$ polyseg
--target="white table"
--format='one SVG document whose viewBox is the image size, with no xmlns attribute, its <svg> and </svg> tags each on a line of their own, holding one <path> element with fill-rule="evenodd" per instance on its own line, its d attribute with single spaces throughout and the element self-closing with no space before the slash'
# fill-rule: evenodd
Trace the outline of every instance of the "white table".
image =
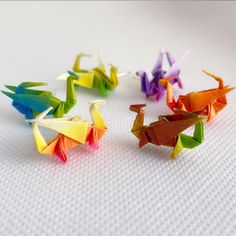
<svg viewBox="0 0 236 236">
<path fill-rule="evenodd" d="M 94 151 L 87 146 L 79 147 L 69 153 L 69 161 L 65 166 L 56 157 L 51 158 L 38 154 L 34 146 L 32 130 L 24 121 L 23 117 L 12 108 L 10 100 L 1 94 L 0 112 L 0 235 L 134 235 L 236 235 L 236 112 L 235 91 L 228 96 L 229 105 L 215 120 L 205 125 L 205 142 L 194 150 L 185 150 L 174 162 L 167 159 L 171 149 L 148 145 L 141 149 L 137 148 L 137 141 L 130 132 L 135 115 L 127 109 L 131 103 L 147 102 L 146 121 L 153 121 L 158 115 L 171 113 L 165 104 L 165 98 L 158 104 L 146 100 L 140 92 L 139 81 L 128 76 L 121 79 L 119 87 L 106 98 L 107 105 L 101 109 L 109 128 L 101 143 L 100 150 Z M 54 91 L 61 99 L 65 98 L 65 83 L 54 79 L 71 67 L 75 56 L 78 52 L 92 53 L 93 58 L 83 60 L 83 65 L 88 68 L 97 64 L 97 54 L 100 49 L 105 63 L 112 63 L 119 66 L 120 70 L 134 72 L 141 68 L 150 72 L 161 46 L 165 46 L 178 58 L 187 50 L 191 50 L 183 64 L 181 74 L 186 89 L 175 94 L 217 87 L 216 82 L 202 74 L 201 69 L 208 69 L 225 78 L 225 84 L 236 85 L 236 13 L 236 4 L 232 2 L 185 2 L 179 3 L 165 2 L 0 2 L 0 58 L 1 76 L 0 85 L 2 90 L 4 84 L 16 85 L 23 81 L 47 81 L 50 85 L 45 88 Z M 68 115 L 79 115 L 89 120 L 88 101 L 99 98 L 96 93 L 81 88 L 77 90 L 78 103 Z"/>
</svg>

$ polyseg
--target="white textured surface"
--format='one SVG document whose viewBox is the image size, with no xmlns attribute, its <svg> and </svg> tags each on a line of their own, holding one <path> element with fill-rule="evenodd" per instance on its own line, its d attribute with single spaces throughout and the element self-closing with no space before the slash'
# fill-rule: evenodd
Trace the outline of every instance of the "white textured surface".
<svg viewBox="0 0 236 236">
<path fill-rule="evenodd" d="M 37 153 L 34 147 L 31 128 L 25 124 L 21 116 L 10 105 L 9 99 L 1 95 L 0 114 L 0 235 L 161 235 L 236 235 L 236 112 L 235 92 L 229 96 L 229 105 L 211 124 L 206 124 L 205 133 L 205 143 L 193 150 L 184 150 L 175 162 L 167 159 L 171 149 L 148 146 L 142 149 L 137 149 L 137 140 L 129 133 L 135 114 L 128 111 L 129 104 L 146 101 L 139 91 L 139 82 L 127 77 L 122 79 L 119 88 L 106 99 L 107 105 L 101 109 L 110 129 L 102 140 L 100 150 L 94 152 L 86 146 L 82 146 L 70 152 L 68 164 L 64 165 L 55 158 L 48 158 Z M 236 85 L 235 75 L 236 3 L 203 3 L 151 3 L 133 2 L 125 3 L 91 2 L 85 3 L 67 2 L 38 2 L 32 3 L 0 2 L 0 43 L 1 87 L 5 84 L 17 84 L 23 81 L 48 81 L 50 89 L 63 99 L 65 92 L 65 83 L 53 79 L 70 67 L 77 52 L 82 51 L 94 54 L 93 63 L 84 60 L 84 65 L 88 66 L 96 63 L 96 51 L 101 49 L 105 62 L 117 64 L 121 70 L 130 70 L 134 72 L 140 68 L 150 70 L 163 43 L 176 57 L 181 56 L 187 48 L 191 51 L 182 67 L 182 76 L 185 86 L 185 91 L 204 89 L 216 86 L 215 82 L 201 74 L 200 69 L 207 68 L 224 77 L 226 84 Z M 78 102 L 69 115 L 79 114 L 83 117 L 89 119 L 87 101 L 97 98 L 96 94 L 83 89 L 77 89 Z M 151 121 L 158 115 L 170 112 L 163 101 L 159 104 L 148 102 L 146 120 Z"/>
</svg>

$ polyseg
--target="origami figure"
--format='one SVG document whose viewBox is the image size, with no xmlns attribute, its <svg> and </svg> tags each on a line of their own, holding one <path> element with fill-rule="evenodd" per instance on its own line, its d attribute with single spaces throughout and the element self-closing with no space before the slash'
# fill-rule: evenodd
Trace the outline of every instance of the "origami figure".
<svg viewBox="0 0 236 236">
<path fill-rule="evenodd" d="M 108 95 L 108 91 L 112 91 L 117 87 L 118 83 L 118 77 L 120 77 L 127 74 L 128 73 L 117 74 L 117 68 L 112 65 L 109 66 L 111 66 L 110 71 L 110 77 L 106 74 L 106 70 L 105 66 L 102 61 L 100 57 L 99 61 L 99 65 L 96 67 L 90 70 L 81 69 L 80 66 L 80 62 L 82 57 L 88 57 L 91 55 L 83 54 L 79 54 L 76 58 L 74 65 L 72 69 L 74 71 L 67 71 L 69 72 L 57 78 L 65 80 L 68 76 L 72 76 L 80 79 L 74 80 L 74 84 L 91 89 L 97 89 L 97 90 L 101 96 L 106 96 Z"/>
<path fill-rule="evenodd" d="M 224 86 L 223 79 L 205 70 L 203 70 L 204 73 L 210 76 L 219 82 L 218 88 L 195 92 L 188 93 L 187 95 L 180 95 L 176 103 L 172 87 L 171 82 L 171 78 L 161 80 L 160 83 L 167 88 L 167 95 L 166 100 L 168 107 L 175 112 L 180 110 L 185 111 L 191 112 L 199 115 L 206 116 L 208 121 L 212 120 L 217 114 L 219 112 L 227 105 L 227 100 L 225 95 L 229 92 L 235 88 L 233 88 L 228 86 Z"/>
<path fill-rule="evenodd" d="M 172 147 L 174 148 L 170 156 L 171 159 L 173 159 L 185 148 L 193 148 L 201 144 L 204 138 L 204 131 L 203 118 L 196 115 L 192 113 L 184 112 L 177 113 L 172 115 L 168 115 L 160 116 L 158 120 L 149 124 L 150 125 L 144 125 L 144 110 L 141 108 L 146 106 L 146 104 L 139 104 L 135 105 L 131 105 L 130 110 L 137 113 L 131 132 L 139 139 L 139 147 L 142 147 L 148 143 L 151 143 L 158 146 L 162 145 Z M 194 133 L 192 137 L 181 132 L 185 130 L 194 125 L 195 125 Z"/>
<path fill-rule="evenodd" d="M 32 120 L 27 120 L 27 122 L 31 122 L 33 129 L 35 144 L 39 152 L 46 155 L 50 156 L 54 154 L 58 157 L 64 162 L 68 161 L 67 160 L 67 150 L 82 144 L 88 143 L 92 148 L 97 149 L 99 141 L 103 136 L 107 129 L 106 125 L 101 114 L 100 115 L 99 106 L 104 103 L 104 101 L 98 100 L 91 103 L 90 112 L 92 120 L 92 125 L 84 121 L 79 117 L 63 118 L 53 118 L 43 119 L 51 109 L 54 108 L 50 107 L 45 111 Z M 41 126 L 52 130 L 58 132 L 58 134 L 55 138 L 48 142 L 44 138 L 39 130 L 39 126 Z"/>
<path fill-rule="evenodd" d="M 18 87 L 8 85 L 4 86 L 14 93 L 3 91 L 1 92 L 9 97 L 13 100 L 12 105 L 13 106 L 28 119 L 32 119 L 37 115 L 44 111 L 51 106 L 52 108 L 48 114 L 57 117 L 61 117 L 69 111 L 76 103 L 76 98 L 74 85 L 72 80 L 78 79 L 71 76 L 67 77 L 67 88 L 66 101 L 62 101 L 58 98 L 54 96 L 51 92 L 47 91 L 28 89 L 31 87 L 47 85 L 47 83 L 41 82 L 24 82 L 17 86 Z"/>
<path fill-rule="evenodd" d="M 169 52 L 164 49 L 162 49 L 160 53 L 156 63 L 152 71 L 152 77 L 153 77 L 151 81 L 149 81 L 148 76 L 146 72 L 142 70 L 138 71 L 136 74 L 141 80 L 141 91 L 145 94 L 147 98 L 155 96 L 156 101 L 159 101 L 163 96 L 165 91 L 165 87 L 159 83 L 160 79 L 172 77 L 170 78 L 174 78 L 169 83 L 173 84 L 177 83 L 179 88 L 183 88 L 182 83 L 180 77 L 179 78 L 180 71 L 179 67 L 183 57 L 176 61 L 175 60 Z M 169 66 L 170 66 L 168 70 L 164 70 L 163 68 L 163 64 L 164 56 L 166 56 Z"/>
</svg>

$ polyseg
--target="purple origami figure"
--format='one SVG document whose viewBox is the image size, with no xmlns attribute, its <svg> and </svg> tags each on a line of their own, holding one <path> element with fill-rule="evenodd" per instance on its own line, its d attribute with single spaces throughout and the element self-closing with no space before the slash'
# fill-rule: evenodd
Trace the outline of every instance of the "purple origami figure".
<svg viewBox="0 0 236 236">
<path fill-rule="evenodd" d="M 163 96 L 166 89 L 166 88 L 159 83 L 159 80 L 165 78 L 175 78 L 169 82 L 173 84 L 177 83 L 179 88 L 183 88 L 183 86 L 181 80 L 179 76 L 180 72 L 179 66 L 181 61 L 182 61 L 183 57 L 176 61 L 173 57 L 167 50 L 163 49 L 162 49 L 160 53 L 156 63 L 152 71 L 152 75 L 153 77 L 151 81 L 149 81 L 148 76 L 146 72 L 142 70 L 138 71 L 136 74 L 141 80 L 141 91 L 146 94 L 147 98 L 155 96 L 156 101 L 159 101 Z M 168 70 L 164 70 L 162 69 L 163 65 L 164 56 L 166 56 L 169 66 L 170 66 Z"/>
</svg>

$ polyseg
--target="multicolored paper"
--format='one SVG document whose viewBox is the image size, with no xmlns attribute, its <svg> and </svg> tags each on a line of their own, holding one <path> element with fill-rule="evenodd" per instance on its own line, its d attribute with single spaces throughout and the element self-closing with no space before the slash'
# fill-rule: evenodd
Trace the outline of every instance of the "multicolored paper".
<svg viewBox="0 0 236 236">
<path fill-rule="evenodd" d="M 63 117 L 63 115 L 69 112 L 69 111 L 76 103 L 75 87 L 73 82 L 76 78 L 69 76 L 67 79 L 67 86 L 66 101 L 62 101 L 58 98 L 53 95 L 52 92 L 42 90 L 38 90 L 30 89 L 29 88 L 37 86 L 42 86 L 47 85 L 47 83 L 41 82 L 24 82 L 17 86 L 4 85 L 4 86 L 13 92 L 1 91 L 1 92 L 6 95 L 13 100 L 12 105 L 16 109 L 25 116 L 26 119 L 32 119 L 42 112 L 51 107 L 52 107 L 48 113 L 48 115 L 52 115 L 55 117 Z"/>
<path fill-rule="evenodd" d="M 92 120 L 92 124 L 82 120 L 80 117 L 62 118 L 51 118 L 45 119 L 45 116 L 54 108 L 50 107 L 45 111 L 43 112 L 34 119 L 26 121 L 32 123 L 34 138 L 36 147 L 39 152 L 48 156 L 55 155 L 64 162 L 66 162 L 68 158 L 67 151 L 70 149 L 82 144 L 88 143 L 92 148 L 96 149 L 98 148 L 100 139 L 102 138 L 107 129 L 105 122 L 99 110 L 100 105 L 104 104 L 104 101 L 98 100 L 91 103 L 90 108 L 90 112 Z M 52 130 L 57 132 L 58 134 L 55 138 L 47 142 L 40 131 L 39 126 Z"/>
</svg>

